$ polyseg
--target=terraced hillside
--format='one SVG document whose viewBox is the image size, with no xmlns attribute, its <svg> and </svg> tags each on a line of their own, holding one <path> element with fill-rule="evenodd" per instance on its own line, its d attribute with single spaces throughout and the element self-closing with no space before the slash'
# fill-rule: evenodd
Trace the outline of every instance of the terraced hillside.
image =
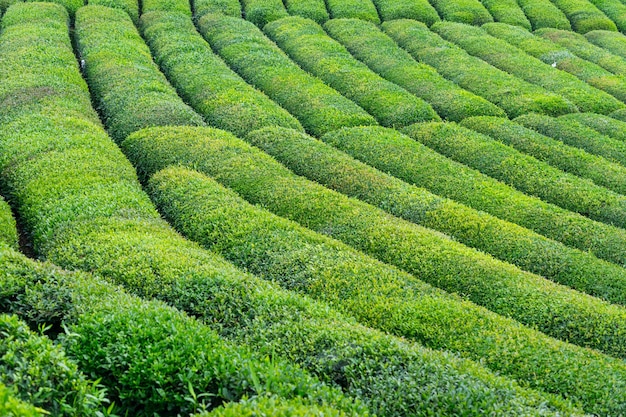
<svg viewBox="0 0 626 417">
<path fill-rule="evenodd" d="M 576 416 L 626 416 L 626 34 L 626 4 L 619 0 L 113 0 L 36 2 L 0 1 L 0 416 Z"/>
</svg>

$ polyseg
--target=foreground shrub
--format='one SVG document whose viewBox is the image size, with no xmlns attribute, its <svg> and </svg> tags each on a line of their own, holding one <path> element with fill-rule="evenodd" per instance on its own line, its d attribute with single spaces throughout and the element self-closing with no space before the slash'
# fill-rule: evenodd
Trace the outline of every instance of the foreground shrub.
<svg viewBox="0 0 626 417">
<path fill-rule="evenodd" d="M 264 31 L 293 59 L 306 70 L 324 81 L 350 99 L 354 101 L 376 118 L 384 126 L 405 126 L 414 121 L 439 120 L 438 116 L 430 105 L 398 86 L 382 78 L 352 56 L 341 44 L 329 37 L 319 25 L 312 21 L 298 17 L 290 17 L 273 22 L 265 27 Z"/>
<path fill-rule="evenodd" d="M 318 136 L 341 127 L 376 124 L 376 120 L 357 105 L 299 67 L 255 26 L 244 20 L 217 15 L 207 15 L 198 22 L 199 30 L 221 57 L 248 82 L 261 90 L 299 119 L 306 131 Z"/>
<path fill-rule="evenodd" d="M 565 47 L 578 56 L 584 59 L 592 62 L 618 75 L 626 75 L 626 60 L 619 56 L 613 54 L 602 48 L 597 46 L 590 42 L 582 35 L 571 31 L 554 29 L 543 29 L 535 32 L 535 34 Z"/>
<path fill-rule="evenodd" d="M 573 119 L 567 119 L 555 118 L 534 114 L 529 114 L 518 118 L 514 121 L 534 130 L 547 136 L 552 137 L 568 145 L 582 149 L 592 154 L 598 155 L 622 165 L 626 167 L 626 143 L 600 134 L 593 129 Z"/>
<path fill-rule="evenodd" d="M 388 80 L 400 85 L 410 92 L 430 103 L 440 116 L 446 119 L 458 121 L 466 117 L 478 115 L 490 115 L 505 116 L 504 111 L 481 97 L 473 94 L 441 76 L 434 68 L 416 61 L 390 38 L 371 23 L 357 20 L 335 19 L 324 24 L 326 31 L 335 39 L 343 44 L 350 52 L 354 56 L 366 64 L 373 70 Z"/>
<path fill-rule="evenodd" d="M 0 383 L 0 415 L 8 417 L 40 417 L 45 415 L 45 411 L 37 408 L 16 398 L 5 385 Z"/>
<path fill-rule="evenodd" d="M 244 135 L 253 130 L 266 126 L 282 126 L 303 130 L 299 122 L 285 110 L 263 94 L 249 85 L 212 52 L 210 45 L 197 33 L 190 18 L 180 14 L 157 12 L 143 14 L 141 21 L 141 28 L 156 61 L 187 103 L 200 113 L 209 124 L 232 132 L 237 135 Z M 103 78 L 102 83 L 109 82 Z"/>
<path fill-rule="evenodd" d="M 483 29 L 491 35 L 501 39 L 533 56 L 545 63 L 575 76 L 588 84 L 612 95 L 623 102 L 626 102 L 626 77 L 616 75 L 593 63 L 578 57 L 565 48 L 554 43 L 547 39 L 536 36 L 520 28 L 501 24 L 495 23 L 483 25 Z"/>
<path fill-rule="evenodd" d="M 432 29 L 444 38 L 459 45 L 469 53 L 482 59 L 500 69 L 562 96 L 577 106 L 579 110 L 607 114 L 624 107 L 624 103 L 604 92 L 594 88 L 572 75 L 551 66 L 552 62 L 550 64 L 544 63 L 505 41 L 491 36 L 481 28 L 455 23 L 442 22 L 433 25 Z"/>
<path fill-rule="evenodd" d="M 565 99 L 538 86 L 533 85 L 496 68 L 478 58 L 471 56 L 467 52 L 430 31 L 424 24 L 410 20 L 397 20 L 383 23 L 382 27 L 385 33 L 395 40 L 399 45 L 410 53 L 415 59 L 432 66 L 442 75 L 462 87 L 492 102 L 500 107 L 511 117 L 531 112 L 535 112 L 558 115 L 577 111 L 576 107 Z M 489 84 L 483 81 L 489 79 Z"/>
</svg>

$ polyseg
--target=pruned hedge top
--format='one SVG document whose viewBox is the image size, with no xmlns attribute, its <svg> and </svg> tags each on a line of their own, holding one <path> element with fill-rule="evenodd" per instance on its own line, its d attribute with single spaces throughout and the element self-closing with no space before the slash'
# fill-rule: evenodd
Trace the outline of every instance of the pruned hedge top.
<svg viewBox="0 0 626 417">
<path fill-rule="evenodd" d="M 320 78 L 347 97 L 354 101 L 376 118 L 382 125 L 399 127 L 408 125 L 413 121 L 441 120 L 429 104 L 413 95 L 404 89 L 384 79 L 370 70 L 366 65 L 358 61 L 339 43 L 327 35 L 322 27 L 310 20 L 299 17 L 290 17 L 275 21 L 265 26 L 264 31 L 293 59 L 306 70 Z"/>
<path fill-rule="evenodd" d="M 435 8 L 426 0 L 373 0 L 373 1 L 383 22 L 384 21 L 399 19 L 412 19 L 417 20 L 429 25 L 441 20 Z"/>
<path fill-rule="evenodd" d="M 146 40 L 152 51 L 154 58 L 179 93 L 209 124 L 232 132 L 236 135 L 242 135 L 262 127 L 271 126 L 280 126 L 303 130 L 299 122 L 284 109 L 265 95 L 248 84 L 213 53 L 210 46 L 196 30 L 190 17 L 177 13 L 151 12 L 143 15 L 141 19 L 141 29 Z M 110 111 L 125 111 L 121 109 L 106 108 Z M 162 118 L 167 122 L 167 114 Z"/>
<path fill-rule="evenodd" d="M 355 103 L 321 81 L 300 68 L 275 44 L 269 39 L 254 25 L 242 19 L 233 18 L 217 14 L 203 16 L 198 22 L 198 27 L 201 33 L 224 60 L 248 82 L 260 89 L 298 118 L 308 133 L 319 136 L 342 127 L 377 124 L 375 119 Z"/>
<path fill-rule="evenodd" d="M 480 59 L 470 55 L 464 50 L 429 30 L 424 24 L 410 20 L 403 19 L 383 23 L 382 27 L 385 32 L 416 59 L 434 67 L 440 74 L 459 85 L 463 88 L 483 97 L 502 108 L 510 118 L 530 112 L 536 112 L 554 115 L 559 115 L 578 111 L 574 105 L 560 96 L 511 75 L 491 65 Z"/>
<path fill-rule="evenodd" d="M 521 8 L 531 23 L 534 30 L 537 30 L 541 28 L 555 28 L 567 30 L 571 30 L 571 25 L 564 13 L 549 0 L 517 0 Z"/>
<path fill-rule="evenodd" d="M 325 30 L 335 39 L 341 43 L 358 59 L 368 65 L 371 69 L 387 79 L 403 87 L 408 91 L 429 102 L 442 118 L 457 121 L 470 116 L 483 115 L 506 116 L 504 111 L 483 98 L 461 88 L 451 81 L 447 80 L 429 65 L 416 62 L 409 53 L 398 46 L 392 39 L 373 24 L 368 22 L 354 19 L 333 19 L 324 25 Z"/>
<path fill-rule="evenodd" d="M 0 195 L 0 246 L 4 244 L 15 249 L 19 248 L 18 247 L 18 236 L 16 227 L 16 223 L 14 218 L 10 207 L 4 199 Z"/>
</svg>

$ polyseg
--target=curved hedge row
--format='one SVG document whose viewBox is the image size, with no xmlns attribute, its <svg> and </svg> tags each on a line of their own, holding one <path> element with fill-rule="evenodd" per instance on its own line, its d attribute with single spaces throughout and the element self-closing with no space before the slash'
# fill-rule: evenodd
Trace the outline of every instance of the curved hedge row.
<svg viewBox="0 0 626 417">
<path fill-rule="evenodd" d="M 289 16 L 282 0 L 241 0 L 243 10 L 243 14 L 246 19 L 261 28 L 270 22 L 279 19 Z"/>
<path fill-rule="evenodd" d="M 230 131 L 237 135 L 243 135 L 258 128 L 275 125 L 303 130 L 299 122 L 285 110 L 259 91 L 249 85 L 212 52 L 210 45 L 198 33 L 189 17 L 175 13 L 152 12 L 143 15 L 141 19 L 141 30 L 153 54 L 155 60 L 171 82 L 176 87 L 182 98 L 204 117 L 208 124 Z M 92 63 L 87 59 L 88 66 Z"/>
<path fill-rule="evenodd" d="M 307 132 L 317 136 L 347 126 L 369 125 L 376 124 L 376 120 L 356 104 L 343 96 L 333 89 L 301 69 L 255 26 L 241 19 L 214 14 L 207 15 L 198 21 L 198 29 L 221 57 L 248 82 L 261 90 L 299 119 Z"/>
<path fill-rule="evenodd" d="M 483 98 L 473 94 L 441 76 L 435 69 L 429 66 L 415 61 L 406 51 L 401 48 L 388 36 L 371 23 L 357 20 L 334 19 L 323 25 L 329 35 L 344 45 L 352 55 L 363 62 L 376 72 L 388 80 L 397 84 L 431 104 L 441 117 L 450 120 L 459 121 L 467 117 L 479 115 L 505 116 L 504 111 Z"/>
<path fill-rule="evenodd" d="M 523 323 L 533 325 L 551 335 L 587 346 L 592 346 L 619 357 L 625 354 L 621 326 L 615 324 L 626 321 L 626 310 L 561 286 L 538 276 L 525 272 L 454 241 L 443 235 L 389 215 L 378 208 L 327 189 L 318 184 L 297 176 L 261 151 L 250 146 L 232 136 L 223 134 L 221 140 L 203 135 L 203 130 L 174 130 L 172 135 L 159 134 L 157 129 L 146 134 L 129 137 L 124 146 L 127 154 L 143 174 L 173 164 L 192 165 L 240 193 L 252 203 L 261 204 L 277 214 L 296 220 L 304 226 L 342 241 L 384 262 L 393 264 L 422 279 L 448 291 L 463 293 L 471 300 L 504 315 L 516 318 Z"/>
<path fill-rule="evenodd" d="M 325 0 L 331 19 L 348 18 L 360 19 L 373 22 L 373 23 L 380 24 L 380 18 L 377 9 L 372 0 Z"/>
<path fill-rule="evenodd" d="M 203 119 L 182 101 L 152 60 L 149 50 L 128 15 L 122 11 L 101 6 L 86 6 L 77 12 L 75 21 L 77 48 L 83 60 L 90 65 L 85 65 L 84 71 L 93 94 L 100 102 L 101 111 L 109 132 L 116 141 L 121 141 L 130 133 L 145 127 L 165 124 L 163 120 L 167 120 L 166 124 L 193 125 L 204 125 Z M 138 96 L 142 96 L 141 102 L 134 99 Z"/>
<path fill-rule="evenodd" d="M 558 8 L 562 10 L 569 20 L 574 31 L 584 34 L 593 30 L 603 30 L 616 31 L 618 30 L 614 22 L 607 17 L 604 13 L 588 0 L 551 0 Z"/>
<path fill-rule="evenodd" d="M 32 3 L 9 8 L 12 26 L 3 26 L 0 42 L 2 90 L 13 98 L 13 105 L 0 107 L 0 168 L 3 173 L 2 182 L 31 236 L 38 253 L 67 267 L 92 270 L 131 288 L 140 295 L 166 297 L 178 290 L 188 298 L 194 287 L 189 281 L 183 282 L 184 272 L 194 268 L 203 272 L 199 280 L 227 274 L 242 274 L 221 258 L 203 251 L 177 234 L 161 219 L 137 180 L 135 170 L 99 125 L 72 50 L 66 12 L 58 6 Z M 268 391 L 289 397 L 304 396 L 314 402 L 327 401 L 355 414 L 364 411 L 364 407 L 346 399 L 336 390 L 330 390 L 299 369 L 277 360 L 271 362 L 225 344 L 217 335 L 176 311 L 156 303 L 142 303 L 137 298 L 123 295 L 120 290 L 109 287 L 75 295 L 78 304 L 69 310 L 84 309 L 78 324 L 69 330 L 85 337 L 68 339 L 67 353 L 80 361 L 79 366 L 85 373 L 102 376 L 114 399 L 122 397 L 129 415 L 175 414 L 189 408 L 189 382 L 200 392 L 210 391 L 217 403 Z M 29 305 L 39 309 L 30 316 L 52 322 L 64 316 L 58 310 L 75 298 L 66 292 L 72 288 L 61 272 L 49 274 L 45 281 L 40 273 L 26 273 L 18 266 L 0 269 L 0 275 L 8 279 L 0 287 L 7 298 L 0 304 L 23 308 Z M 14 297 L 8 293 L 20 279 L 31 279 L 35 286 L 58 285 L 54 292 L 26 291 L 23 297 L 35 297 L 31 305 L 24 299 L 9 303 Z M 45 87 L 46 101 L 33 96 L 33 86 Z M 89 298 L 108 307 L 87 311 Z M 3 266 L 16 256 L 3 250 Z M 92 289 L 96 279 L 86 276 L 83 285 Z M 195 265 L 180 254 L 195 253 Z M 40 48 L 20 48 L 24 42 L 39 44 Z M 212 344 L 215 350 L 207 350 L 207 343 Z"/>
<path fill-rule="evenodd" d="M 493 18 L 489 12 L 479 0 L 431 0 L 431 3 L 437 11 L 443 20 L 450 21 L 461 22 L 476 25 L 481 25 L 488 22 L 492 22 Z"/>
<path fill-rule="evenodd" d="M 491 35 L 503 40 L 545 63 L 571 74 L 592 86 L 608 93 L 626 103 L 626 77 L 616 75 L 593 63 L 578 57 L 565 48 L 546 39 L 532 34 L 520 28 L 496 23 L 483 25 L 483 29 Z"/>
<path fill-rule="evenodd" d="M 500 107 L 511 117 L 531 112 L 547 113 L 553 115 L 559 115 L 578 111 L 572 103 L 563 98 L 540 87 L 524 81 L 492 66 L 480 59 L 472 56 L 458 46 L 446 41 L 436 34 L 430 31 L 424 24 L 410 20 L 402 19 L 383 23 L 382 27 L 385 33 L 395 40 L 399 45 L 410 53 L 414 58 L 435 68 L 440 74 L 464 88 L 492 102 Z M 486 83 L 487 78 L 490 82 Z"/>
<path fill-rule="evenodd" d="M 569 21 L 563 12 L 558 8 L 549 0 L 517 0 L 520 7 L 532 25 L 533 30 L 544 28 L 555 28 L 567 30 L 571 30 L 571 26 Z"/>
<path fill-rule="evenodd" d="M 488 9 L 496 22 L 500 22 L 521 27 L 527 30 L 532 30 L 532 25 L 516 0 L 481 0 L 482 4 Z"/>
<path fill-rule="evenodd" d="M 603 30 L 595 30 L 585 34 L 586 39 L 596 45 L 607 50 L 611 53 L 626 59 L 626 36 L 620 33 Z"/>
<path fill-rule="evenodd" d="M 593 129 L 579 122 L 572 119 L 566 119 L 556 118 L 535 114 L 528 114 L 515 119 L 516 122 L 535 130 L 547 136 L 552 137 L 568 145 L 580 148 L 592 154 L 598 155 L 626 166 L 626 143 L 600 134 Z"/>
<path fill-rule="evenodd" d="M 418 349 L 362 328 L 334 313 L 326 306 L 313 303 L 238 271 L 219 257 L 199 249 L 176 234 L 154 212 L 149 204 L 134 208 L 125 201 L 133 198 L 145 202 L 134 175 L 119 175 L 129 164 L 119 152 L 108 154 L 99 151 L 105 142 L 112 144 L 102 133 L 75 137 L 66 128 L 46 137 L 45 143 L 31 143 L 19 131 L 1 145 L 0 154 L 14 156 L 4 161 L 14 169 L 4 185 L 14 194 L 21 213 L 29 214 L 32 224 L 37 222 L 37 214 L 51 207 L 66 216 L 66 221 L 45 223 L 53 236 L 38 248 L 48 258 L 68 267 L 98 272 L 146 297 L 158 297 L 207 321 L 224 335 L 254 343 L 269 356 L 283 349 L 285 356 L 290 355 L 330 382 L 339 385 L 349 382 L 356 386 L 350 393 L 367 397 L 381 409 L 442 406 L 442 415 L 449 407 L 479 415 L 484 406 L 497 410 L 503 407 L 517 409 L 524 404 L 543 410 L 542 402 L 551 400 L 526 391 L 471 364 L 437 353 Z M 94 368 L 115 374 L 124 364 L 102 358 L 102 354 L 131 350 L 140 361 L 130 374 L 138 376 L 127 381 L 134 393 L 140 396 L 139 387 L 155 387 L 146 396 L 157 404 L 147 405 L 131 395 L 129 401 L 149 414 L 165 402 L 176 408 L 181 397 L 189 396 L 186 378 L 162 369 L 209 369 L 198 373 L 198 378 L 212 377 L 212 364 L 174 362 L 181 358 L 214 358 L 198 354 L 193 343 L 199 337 L 206 337 L 207 331 L 156 312 L 146 321 L 142 316 L 149 308 L 131 299 L 132 312 L 119 311 L 128 304 L 97 291 L 96 302 L 106 301 L 116 311 L 113 318 L 106 312 L 105 320 L 83 325 L 90 345 L 75 348 L 78 356 L 95 358 Z M 283 394 L 283 386 L 290 386 L 289 396 L 302 395 L 317 403 L 327 397 L 348 411 L 365 412 L 361 406 L 350 403 L 323 387 L 313 392 L 306 380 L 296 380 L 303 373 L 274 360 L 261 370 L 231 350 L 231 357 L 222 361 L 231 383 L 217 393 L 216 403 L 239 398 L 243 393 L 258 392 L 258 387 Z M 399 352 L 398 362 L 386 370 L 379 367 L 378 360 Z M 72 200 L 75 195 L 91 208 L 89 215 L 81 216 Z M 138 340 L 149 340 L 152 351 L 125 346 Z M 434 404 L 415 399 L 432 395 L 432 387 L 440 387 Z M 37 153 L 37 145 L 48 151 L 56 147 L 58 155 L 51 158 Z M 450 385 L 467 394 L 468 402 L 459 402 Z M 177 330 L 175 334 L 164 338 L 162 328 Z M 63 113 L 65 103 L 55 103 L 52 109 Z M 125 180 L 130 188 L 117 191 L 116 185 Z M 162 352 L 178 345 L 184 347 L 164 356 Z M 81 191 L 92 188 L 97 191 L 85 198 Z M 554 401 L 559 408 L 570 409 L 566 403 Z M 151 375 L 164 381 L 144 380 Z M 61 156 L 71 160 L 72 164 L 62 163 Z M 25 162 L 20 159 L 24 153 L 31 156 Z M 45 293 L 45 300 L 59 299 Z M 157 387 L 173 387 L 160 393 Z M 398 387 L 399 377 L 407 383 Z M 88 143 L 89 154 L 81 148 Z M 281 371 L 285 374 L 279 377 L 273 371 Z M 195 387 L 204 383 L 192 380 Z M 433 382 L 435 372 L 441 378 Z M 354 339 L 359 330 L 361 339 Z M 380 396 L 392 392 L 392 397 Z"/>
<path fill-rule="evenodd" d="M 546 201 L 596 220 L 620 227 L 626 228 L 626 197 L 599 186 L 590 181 L 564 172 L 534 158 L 481 134 L 454 124 L 430 123 L 428 124 L 416 124 L 403 129 L 403 133 L 444 155 L 501 181 L 527 194 L 536 196 Z"/>
<path fill-rule="evenodd" d="M 0 245 L 4 244 L 14 249 L 18 249 L 18 233 L 16 227 L 16 223 L 14 218 L 10 207 L 0 195 Z"/>
<path fill-rule="evenodd" d="M 300 369 L 276 358 L 271 360 L 245 347 L 237 347 L 224 341 L 212 330 L 177 310 L 157 301 L 145 301 L 93 276 L 80 273 L 69 273 L 47 264 L 36 263 L 12 252 L 1 251 L 2 264 L 9 267 L 0 275 L 3 290 L 0 297 L 0 303 L 6 305 L 8 300 L 15 300 L 8 305 L 29 321 L 53 324 L 57 327 L 65 326 L 70 333 L 59 335 L 59 341 L 70 358 L 74 358 L 85 373 L 100 376 L 120 414 L 140 416 L 175 415 L 197 411 L 199 404 L 189 401 L 191 390 L 200 395 L 197 402 L 205 402 L 210 407 L 215 407 L 226 401 L 236 401 L 245 397 L 275 395 L 287 399 L 300 397 L 313 405 L 334 404 L 349 415 L 366 415 L 364 406 L 348 401 L 337 389 L 330 389 Z"/>
<path fill-rule="evenodd" d="M 42 417 L 45 415 L 45 411 L 37 408 L 16 398 L 4 384 L 0 383 L 0 415 L 8 417 Z"/>
<path fill-rule="evenodd" d="M 352 197 L 362 200 L 409 221 L 440 231 L 469 246 L 477 248 L 498 258 L 517 265 L 521 268 L 613 302 L 626 304 L 626 269 L 600 260 L 589 254 L 572 249 L 522 228 L 446 199 L 437 196 L 378 171 L 323 143 L 293 130 L 277 128 L 270 128 L 251 133 L 247 140 L 271 155 L 295 173 Z"/>
<path fill-rule="evenodd" d="M 598 358 L 592 351 L 572 347 L 568 350 L 560 341 L 555 356 L 549 347 L 555 340 L 454 297 L 450 299 L 411 277 L 407 279 L 389 279 L 399 274 L 381 273 L 381 268 L 359 267 L 354 258 L 316 249 L 320 242 L 304 247 L 296 242 L 295 233 L 266 232 L 277 228 L 267 221 L 260 224 L 232 214 L 239 200 L 231 198 L 227 202 L 217 205 L 216 219 L 237 237 L 229 238 L 225 236 L 221 247 L 232 248 L 232 257 L 240 262 L 254 262 L 255 267 L 274 275 L 278 281 L 297 288 L 301 280 L 293 281 L 288 271 L 295 267 L 298 276 L 317 293 L 325 294 L 345 308 L 353 308 L 356 315 L 370 315 L 369 321 L 388 331 L 427 342 L 436 347 L 462 352 L 487 364 L 491 367 L 551 392 L 567 393 L 568 398 L 584 401 L 589 408 L 618 411 L 625 401 L 613 398 L 614 382 L 602 388 L 608 380 L 598 375 L 595 363 L 591 381 L 581 384 L 580 379 L 590 354 Z M 278 164 L 269 156 L 221 130 L 182 128 L 148 128 L 132 135 L 122 145 L 144 176 L 172 164 L 193 166 L 204 172 L 212 172 L 221 183 L 230 185 L 250 199 L 251 203 L 262 204 L 278 214 L 291 215 L 319 232 L 345 238 L 349 235 L 364 237 L 363 221 L 371 232 L 382 222 L 414 230 L 419 227 L 380 213 L 379 211 L 296 176 Z M 411 245 L 411 255 L 403 254 L 405 258 L 413 257 L 422 259 L 442 250 L 435 242 L 443 240 L 449 246 L 461 247 L 439 234 L 429 232 L 432 238 L 424 245 L 408 240 L 398 233 L 391 235 L 383 232 L 362 241 L 366 245 L 388 248 L 390 244 L 397 251 L 403 245 Z M 550 293 L 551 303 L 562 303 L 563 308 L 571 311 L 582 307 L 578 300 L 560 298 L 565 293 L 576 298 L 592 299 L 561 288 Z M 458 262 L 451 259 L 450 279 L 459 281 L 462 274 L 476 276 L 478 272 L 475 257 L 472 264 L 454 267 Z M 574 368 L 582 370 L 572 379 L 567 372 L 552 372 L 548 382 L 542 369 L 571 369 L 568 365 L 554 365 L 566 358 L 578 364 Z M 199 221 L 199 225 L 210 228 L 195 234 L 207 242 L 217 239 L 218 230 L 210 229 L 214 222 Z M 507 291 L 520 290 L 519 275 L 514 267 L 507 267 L 507 272 L 501 279 L 518 282 Z M 194 216 L 207 216 L 207 210 L 196 210 L 195 204 L 187 206 L 189 225 L 194 224 Z M 542 302 L 529 293 L 523 300 L 530 303 L 525 310 L 535 312 Z M 186 191 L 182 193 L 210 205 L 213 197 Z M 596 311 L 596 307 L 622 310 L 595 300 L 588 311 Z M 334 274 L 330 266 L 338 260 L 348 263 Z M 439 320 L 439 325 L 420 325 L 421 320 Z M 558 286 L 536 276 L 542 283 L 553 290 Z M 175 182 L 172 187 L 188 184 L 187 177 Z M 605 392 L 607 400 L 599 402 L 596 392 Z M 504 283 L 499 279 L 489 281 L 491 288 Z M 623 361 L 604 358 L 610 362 L 624 367 Z M 373 215 L 364 219 L 359 214 L 369 210 Z M 183 210 L 184 204 L 171 203 L 174 209 Z M 313 281 L 311 277 L 318 271 L 320 281 Z M 442 257 L 452 256 L 452 251 L 446 249 Z M 352 304 L 348 299 L 359 300 L 364 304 Z M 440 312 L 419 311 L 442 308 Z M 430 273 L 424 270 L 421 276 L 427 278 Z M 556 313 L 550 320 L 564 315 Z M 360 290 L 349 289 L 356 284 Z M 464 289 L 472 287 L 463 282 Z M 523 274 L 527 279 L 533 275 Z"/>
<path fill-rule="evenodd" d="M 585 251 L 589 251 L 604 259 L 610 260 L 621 265 L 625 265 L 626 234 L 624 230 L 593 221 L 578 214 L 567 211 L 533 197 L 528 196 L 494 179 L 447 158 L 408 137 L 393 130 L 373 127 L 345 129 L 323 136 L 322 140 L 348 153 L 357 159 L 410 183 L 428 189 L 434 193 L 463 203 L 478 210 L 482 210 L 504 219 L 528 228 L 549 237 Z"/>
<path fill-rule="evenodd" d="M 563 119 L 572 120 L 581 123 L 595 130 L 601 134 L 619 141 L 626 142 L 626 122 L 612 118 L 607 116 L 590 113 L 579 113 L 577 114 L 568 115 Z"/>
<path fill-rule="evenodd" d="M 324 0 L 284 0 L 285 5 L 290 15 L 296 15 L 316 21 L 318 24 L 322 24 L 327 21 L 330 17 Z"/>
<path fill-rule="evenodd" d="M 324 81 L 350 99 L 354 101 L 376 118 L 381 125 L 400 127 L 417 121 L 439 120 L 439 117 L 430 105 L 398 86 L 384 79 L 372 71 L 364 64 L 358 61 L 339 43 L 327 35 L 323 28 L 310 20 L 299 17 L 291 17 L 272 22 L 263 28 L 266 34 L 299 65 Z"/>
<path fill-rule="evenodd" d="M 570 31 L 554 29 L 542 29 L 534 32 L 535 34 L 549 40 L 566 48 L 578 56 L 586 60 L 590 61 L 611 72 L 618 75 L 626 75 L 626 59 L 613 54 L 602 48 L 590 42 L 583 35 Z"/>
<path fill-rule="evenodd" d="M 437 12 L 427 0 L 373 0 L 383 22 L 384 21 L 399 19 L 412 19 L 420 21 L 430 26 L 432 24 L 441 20 Z"/>
<path fill-rule="evenodd" d="M 197 21 L 206 14 L 219 13 L 232 17 L 241 18 L 242 14 L 241 4 L 239 0 L 190 0 L 192 7 L 193 5 L 194 17 Z"/>
<path fill-rule="evenodd" d="M 432 26 L 432 30 L 447 40 L 455 43 L 472 55 L 482 59 L 500 69 L 516 76 L 528 82 L 538 85 L 564 97 L 583 111 L 607 114 L 626 106 L 616 98 L 604 92 L 594 88 L 572 75 L 554 68 L 505 41 L 490 35 L 481 28 L 457 23 L 441 22 Z"/>
<path fill-rule="evenodd" d="M 597 184 L 621 194 L 626 194 L 626 167 L 589 153 L 577 148 L 569 146 L 558 140 L 546 136 L 507 119 L 490 117 L 477 117 L 465 119 L 460 125 L 492 137 L 494 139 L 566 172 L 591 180 Z M 574 115 L 587 114 L 585 113 L 577 113 Z"/>
<path fill-rule="evenodd" d="M 51 341 L 48 337 L 31 332 L 26 323 L 20 320 L 14 315 L 0 314 L 0 383 L 10 387 L 13 394 L 23 401 L 45 410 L 55 416 L 101 416 L 108 402 L 101 387 L 87 380 L 74 361 L 66 356 L 65 350 Z"/>
<path fill-rule="evenodd" d="M 626 5 L 618 0 L 589 0 L 592 4 L 602 11 L 606 16 L 614 22 L 618 30 L 622 32 L 626 31 Z"/>
</svg>

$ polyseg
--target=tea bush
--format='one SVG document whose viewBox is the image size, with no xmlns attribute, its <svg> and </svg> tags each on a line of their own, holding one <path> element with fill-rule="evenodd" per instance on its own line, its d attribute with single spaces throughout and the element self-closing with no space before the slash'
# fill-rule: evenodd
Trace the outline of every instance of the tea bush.
<svg viewBox="0 0 626 417">
<path fill-rule="evenodd" d="M 585 37 L 594 44 L 610 52 L 623 58 L 626 58 L 626 36 L 620 33 L 604 30 L 595 30 L 585 33 Z"/>
<path fill-rule="evenodd" d="M 531 23 L 533 29 L 536 30 L 543 28 L 556 28 L 571 31 L 571 25 L 564 13 L 549 0 L 518 0 L 518 4 L 528 19 Z"/>
<path fill-rule="evenodd" d="M 522 10 L 517 1 L 513 0 L 482 0 L 482 4 L 488 9 L 496 22 L 499 22 L 512 25 L 519 26 L 527 30 L 532 30 L 532 25 Z"/>
<path fill-rule="evenodd" d="M 333 19 L 346 18 L 360 19 L 369 21 L 378 24 L 380 23 L 380 18 L 377 9 L 372 0 L 325 0 L 326 5 L 330 16 Z"/>
<path fill-rule="evenodd" d="M 437 11 L 443 20 L 449 21 L 460 22 L 476 25 L 481 25 L 488 22 L 492 22 L 493 18 L 489 12 L 479 0 L 432 0 L 431 3 Z"/>
<path fill-rule="evenodd" d="M 268 23 L 275 20 L 283 18 L 288 16 L 287 10 L 286 10 L 282 0 L 241 0 L 243 11 L 245 18 L 259 27 L 262 28 Z"/>
<path fill-rule="evenodd" d="M 615 23 L 611 20 L 591 2 L 586 0 L 551 0 L 567 17 L 570 21 L 573 31 L 584 34 L 593 30 L 603 30 L 618 31 Z"/>
<path fill-rule="evenodd" d="M 301 16 L 315 21 L 319 24 L 322 24 L 330 18 L 324 0 L 284 0 L 287 9 L 289 14 Z"/>
<path fill-rule="evenodd" d="M 595 130 L 601 134 L 619 141 L 626 142 L 626 122 L 607 116 L 590 113 L 579 113 L 570 115 L 572 116 L 562 117 L 566 120 L 572 120 L 585 125 Z"/>
<path fill-rule="evenodd" d="M 431 24 L 441 20 L 437 12 L 429 2 L 425 0 L 373 0 L 382 20 L 383 21 L 399 19 L 412 19 L 420 21 L 430 26 Z"/>
</svg>

